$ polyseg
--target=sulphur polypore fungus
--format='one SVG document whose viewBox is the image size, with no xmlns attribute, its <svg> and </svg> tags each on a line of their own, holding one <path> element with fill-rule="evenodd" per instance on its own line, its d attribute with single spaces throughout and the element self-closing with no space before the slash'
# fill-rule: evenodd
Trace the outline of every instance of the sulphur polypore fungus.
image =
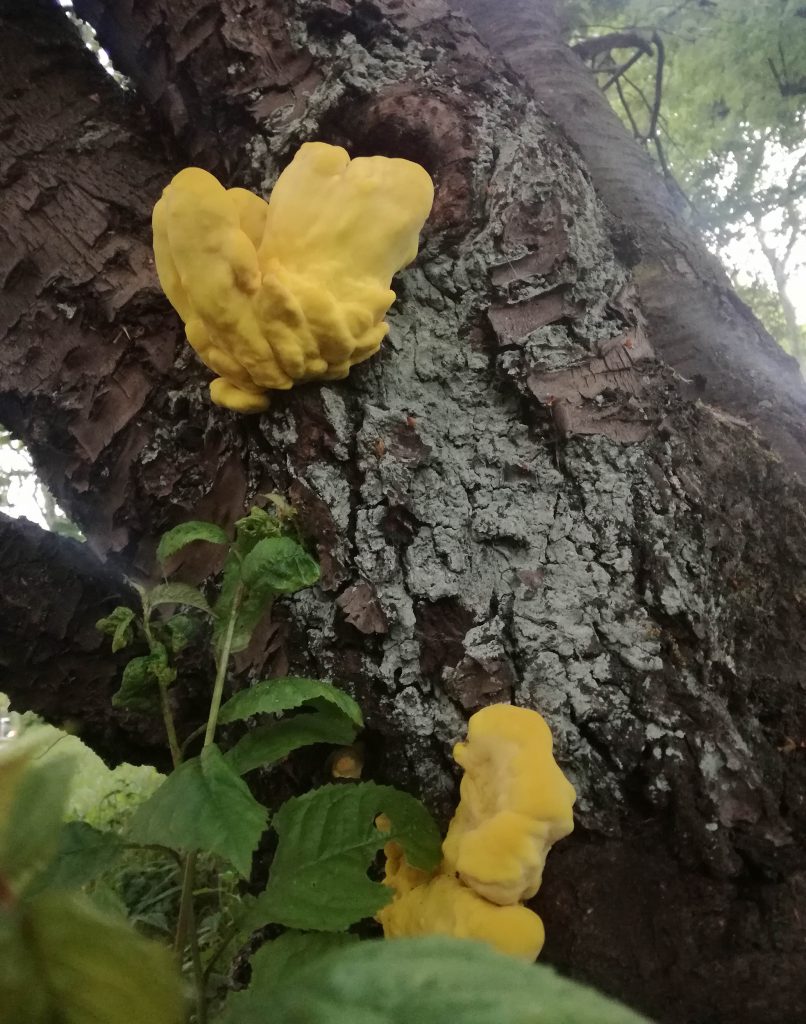
<svg viewBox="0 0 806 1024">
<path fill-rule="evenodd" d="M 551 845 L 572 832 L 575 791 L 553 759 L 551 731 L 538 712 L 501 704 L 482 709 L 469 720 L 467 742 L 455 745 L 454 758 L 465 771 L 460 790 L 461 799 L 442 848 L 447 869 L 456 872 L 465 884 L 495 904 L 507 905 L 533 897 L 540 886 L 545 860 Z"/>
<path fill-rule="evenodd" d="M 470 718 L 467 741 L 454 747 L 454 758 L 464 769 L 460 802 L 443 845 L 443 862 L 438 872 L 430 876 L 409 867 L 398 844 L 386 844 L 386 882 L 394 891 L 393 900 L 377 914 L 387 937 L 436 933 L 484 940 L 501 951 L 532 960 L 542 949 L 544 934 L 541 918 L 520 904 L 535 895 L 540 885 L 546 857 L 552 844 L 572 832 L 575 791 L 553 759 L 551 731 L 537 712 L 501 704 L 487 707 Z"/>
<path fill-rule="evenodd" d="M 389 329 L 383 318 L 396 297 L 390 286 L 392 276 L 416 257 L 419 233 L 433 205 L 433 184 L 425 169 L 410 161 L 377 156 L 350 159 L 345 149 L 321 143 L 305 143 L 279 178 L 268 202 L 241 188 L 226 189 L 210 174 L 194 166 L 179 172 L 165 189 L 153 212 L 155 263 L 161 286 L 186 325 L 187 339 L 206 365 L 218 375 L 209 388 L 213 402 L 241 412 L 258 412 L 268 407 L 267 391 L 289 388 L 302 380 L 344 378 L 352 366 L 374 354 Z"/>
</svg>

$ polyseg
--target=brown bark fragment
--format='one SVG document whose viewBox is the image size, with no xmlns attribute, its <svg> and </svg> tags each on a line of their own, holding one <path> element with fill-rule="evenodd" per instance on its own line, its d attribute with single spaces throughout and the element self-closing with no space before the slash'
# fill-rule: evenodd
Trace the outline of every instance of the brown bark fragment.
<svg viewBox="0 0 806 1024">
<path fill-rule="evenodd" d="M 342 611 L 347 622 L 364 634 L 384 634 L 388 632 L 388 620 L 379 602 L 373 587 L 364 580 L 350 587 L 336 599 L 336 603 Z"/>
<path fill-rule="evenodd" d="M 490 322 L 501 346 L 518 344 L 531 332 L 540 327 L 554 323 L 566 316 L 570 316 L 575 310 L 574 305 L 569 301 L 566 288 L 560 287 L 541 295 L 521 302 L 500 306 L 492 306 L 488 312 Z"/>
</svg>

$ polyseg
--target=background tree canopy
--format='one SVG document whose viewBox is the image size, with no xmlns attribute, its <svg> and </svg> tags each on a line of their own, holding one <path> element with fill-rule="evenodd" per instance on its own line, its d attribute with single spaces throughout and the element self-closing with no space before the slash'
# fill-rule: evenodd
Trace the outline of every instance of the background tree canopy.
<svg viewBox="0 0 806 1024">
<path fill-rule="evenodd" d="M 806 357 L 806 239 L 802 236 L 806 210 L 806 4 L 801 0 L 680 0 L 671 4 L 649 0 L 582 0 L 566 4 L 569 39 L 583 58 L 591 64 L 616 111 L 657 159 L 671 189 L 679 194 L 684 214 L 700 226 L 731 272 L 738 290 L 782 346 L 802 360 Z"/>
</svg>

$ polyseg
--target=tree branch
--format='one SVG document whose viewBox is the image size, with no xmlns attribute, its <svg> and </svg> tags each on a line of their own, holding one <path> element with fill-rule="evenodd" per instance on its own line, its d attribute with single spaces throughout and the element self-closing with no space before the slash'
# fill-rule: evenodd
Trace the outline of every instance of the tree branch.
<svg viewBox="0 0 806 1024">
<path fill-rule="evenodd" d="M 706 399 L 738 415 L 748 417 L 783 457 L 806 478 L 806 390 L 795 363 L 786 356 L 747 308 L 724 301 L 731 289 L 727 274 L 696 232 L 681 219 L 674 198 L 639 143 L 633 141 L 576 53 L 563 43 L 556 5 L 552 0 L 508 0 L 495 4 L 482 0 L 454 0 L 466 12 L 485 42 L 508 60 L 515 72 L 530 85 L 539 103 L 565 131 L 583 155 L 598 192 L 618 223 L 628 229 L 640 254 L 636 272 L 654 340 L 664 358 L 685 377 L 704 380 Z M 692 343 L 695 337 L 708 337 L 708 345 Z"/>
<path fill-rule="evenodd" d="M 571 46 L 571 50 L 583 60 L 589 60 L 601 53 L 608 52 L 615 49 L 637 48 L 641 54 L 652 55 L 652 43 L 639 31 L 620 31 L 584 40 Z"/>
<path fill-rule="evenodd" d="M 14 519 L 0 513 L 0 570 L 4 584 L 0 590 L 0 691 L 7 693 L 17 711 L 35 711 L 56 725 L 70 721 L 85 741 L 111 761 L 153 757 L 161 738 L 151 734 L 151 725 L 136 717 L 115 711 L 110 704 L 111 694 L 118 688 L 121 671 L 129 656 L 124 652 L 112 656 L 107 639 L 96 630 L 95 623 L 118 604 L 134 604 L 136 599 L 121 576 L 101 564 L 85 544 L 50 533 L 23 519 Z"/>
</svg>

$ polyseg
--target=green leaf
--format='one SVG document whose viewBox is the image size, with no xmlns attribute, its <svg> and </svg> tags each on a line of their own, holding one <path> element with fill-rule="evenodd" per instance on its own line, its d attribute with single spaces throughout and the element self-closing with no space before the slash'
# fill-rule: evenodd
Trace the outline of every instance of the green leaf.
<svg viewBox="0 0 806 1024">
<path fill-rule="evenodd" d="M 7 817 L 0 825 L 0 873 L 8 882 L 22 886 L 38 871 L 49 863 L 57 851 L 75 763 L 71 756 L 53 756 L 44 764 L 31 759 L 15 783 L 13 795 Z"/>
<path fill-rule="evenodd" d="M 267 824 L 267 810 L 256 801 L 243 781 L 226 762 L 217 746 L 211 745 L 203 750 L 200 756 L 183 763 L 135 813 L 129 826 L 129 836 L 135 843 L 163 845 L 180 852 L 205 851 L 219 856 L 231 862 L 244 878 L 250 875 L 252 855 Z"/>
<path fill-rule="evenodd" d="M 257 901 L 252 919 L 255 928 L 271 922 L 305 930 L 339 931 L 360 920 L 373 915 L 391 900 L 392 890 L 368 878 L 367 871 L 379 849 L 390 839 L 402 844 L 410 864 L 425 870 L 435 869 L 441 860 L 441 838 L 437 826 L 419 800 L 391 787 L 363 783 L 355 785 L 328 785 L 287 801 L 276 814 L 272 824 L 280 837 L 267 888 Z M 373 822 L 383 812 L 393 821 L 391 833 L 382 833 Z"/>
<path fill-rule="evenodd" d="M 250 593 L 241 589 L 241 597 L 232 639 L 231 653 L 238 653 L 247 647 L 256 626 L 269 607 L 273 594 L 269 592 L 258 591 Z M 214 632 L 214 645 L 219 648 L 226 632 L 236 594 L 242 586 L 240 558 L 233 552 L 228 557 L 224 566 L 219 596 L 214 606 L 215 623 Z"/>
<path fill-rule="evenodd" d="M 225 531 L 215 524 L 203 521 L 190 521 L 178 525 L 167 532 L 162 536 L 157 549 L 157 559 L 163 563 L 173 555 L 189 544 L 198 541 L 204 541 L 215 544 L 224 545 L 229 543 L 229 539 Z"/>
<path fill-rule="evenodd" d="M 355 737 L 357 727 L 337 707 L 324 703 L 313 712 L 298 715 L 251 730 L 225 754 L 225 759 L 240 776 L 259 767 L 265 767 L 277 762 L 298 748 L 317 743 L 329 743 L 337 745 L 349 745 Z"/>
<path fill-rule="evenodd" d="M 289 593 L 313 584 L 319 579 L 319 567 L 296 541 L 284 536 L 271 536 L 256 540 L 250 534 L 243 536 L 239 530 L 239 552 L 230 554 L 225 564 L 219 597 L 214 608 L 216 623 L 214 637 L 217 647 L 222 642 L 238 588 L 243 586 L 234 630 L 231 651 L 236 653 L 246 648 L 257 625 L 268 609 L 274 597 L 281 593 Z M 258 536 L 269 528 L 261 521 L 255 520 L 253 533 Z"/>
<path fill-rule="evenodd" d="M 47 888 L 70 889 L 79 888 L 96 879 L 112 866 L 125 847 L 119 836 L 112 832 L 99 831 L 83 821 L 72 821 L 64 825 L 61 833 L 59 847 L 55 857 L 47 869 L 36 878 L 30 890 L 37 892 Z"/>
<path fill-rule="evenodd" d="M 176 582 L 157 585 L 149 594 L 150 606 L 155 607 L 162 604 L 176 604 L 194 607 L 203 611 L 208 614 L 212 614 L 212 610 L 203 594 L 196 588 L 188 584 Z"/>
<path fill-rule="evenodd" d="M 347 933 L 312 933 L 289 931 L 274 940 L 266 943 L 250 958 L 251 980 L 248 993 L 236 993 L 228 999 L 218 1024 L 240 1024 L 239 1008 L 242 1004 L 271 1006 L 276 990 L 289 982 L 292 977 L 316 958 L 359 941 L 357 936 Z"/>
<path fill-rule="evenodd" d="M 0 912 L 0 991 L 2 995 L 0 1006 L 0 1023 L 5 1024 L 49 1024 L 53 1018 L 49 1016 L 49 994 L 43 986 L 37 963 L 31 955 L 16 913 L 8 913 L 5 909 Z"/>
<path fill-rule="evenodd" d="M 44 893 L 4 914 L 0 934 L 0 984 L 9 970 L 13 981 L 17 962 L 36 981 L 31 989 L 21 993 L 19 984 L 11 989 L 11 1000 L 4 984 L 0 1018 L 10 1024 L 49 1024 L 54 1021 L 70 1024 L 131 1024 L 142 1021 L 151 1024 L 180 1024 L 185 1019 L 180 978 L 169 949 L 140 937 L 126 923 L 101 915 L 88 901 L 60 893 Z"/>
<path fill-rule="evenodd" d="M 473 941 L 436 937 L 363 942 L 307 960 L 272 990 L 269 1002 L 262 984 L 229 997 L 222 1024 L 381 1024 L 445 1024 L 446 1020 L 468 1024 L 649 1024 L 645 1018 L 582 985 L 559 976 L 549 967 L 525 964 Z"/>
<path fill-rule="evenodd" d="M 291 593 L 313 585 L 318 581 L 320 574 L 319 566 L 307 553 L 303 547 L 289 537 L 279 536 L 260 540 L 244 558 L 241 570 L 241 576 L 248 589 L 260 592 L 269 591 L 276 593 Z"/>
<path fill-rule="evenodd" d="M 162 645 L 154 645 L 162 649 L 155 653 L 132 659 L 125 667 L 120 688 L 112 697 L 112 706 L 140 712 L 151 712 L 157 708 L 159 699 L 159 689 L 158 684 L 161 678 L 168 686 L 176 679 L 176 671 L 167 664 L 167 653 Z"/>
<path fill-rule="evenodd" d="M 274 511 L 269 511 L 254 505 L 246 516 L 237 521 L 235 525 L 236 538 L 234 546 L 239 555 L 243 556 L 253 549 L 257 542 L 266 538 L 280 536 L 284 530 L 279 517 Z"/>
<path fill-rule="evenodd" d="M 119 606 L 108 616 L 99 620 L 96 624 L 96 628 L 102 632 L 112 637 L 112 650 L 115 654 L 130 643 L 133 638 L 132 624 L 136 615 L 133 610 L 124 606 Z"/>
<path fill-rule="evenodd" d="M 353 699 L 333 685 L 322 681 L 299 677 L 283 677 L 262 681 L 236 694 L 221 707 L 218 719 L 219 723 L 224 724 L 262 714 L 274 714 L 297 708 L 314 699 L 326 701 L 339 709 L 358 727 L 364 726 L 360 707 Z"/>
<path fill-rule="evenodd" d="M 172 616 L 165 624 L 168 634 L 168 643 L 172 653 L 179 654 L 199 637 L 202 629 L 201 624 L 197 619 L 185 614 L 180 613 Z"/>
</svg>

